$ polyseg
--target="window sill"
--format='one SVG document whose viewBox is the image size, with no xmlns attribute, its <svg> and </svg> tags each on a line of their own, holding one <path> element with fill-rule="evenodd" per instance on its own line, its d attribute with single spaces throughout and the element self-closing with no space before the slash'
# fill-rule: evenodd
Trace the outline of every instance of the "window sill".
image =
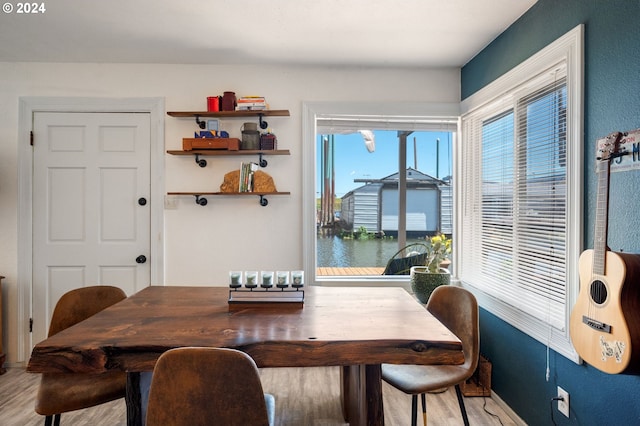
<svg viewBox="0 0 640 426">
<path fill-rule="evenodd" d="M 410 287 L 409 276 L 323 276 L 315 278 L 314 285 L 323 286 L 372 287 L 401 287 L 410 292 Z"/>
</svg>

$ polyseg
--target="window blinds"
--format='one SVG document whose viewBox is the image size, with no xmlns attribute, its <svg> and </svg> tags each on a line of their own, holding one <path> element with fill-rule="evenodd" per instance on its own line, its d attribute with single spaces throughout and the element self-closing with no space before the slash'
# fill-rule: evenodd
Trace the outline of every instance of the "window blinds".
<svg viewBox="0 0 640 426">
<path fill-rule="evenodd" d="M 404 116 L 388 115 L 390 116 L 366 115 L 349 115 L 333 114 L 325 116 L 320 115 L 316 118 L 317 134 L 330 134 L 351 133 L 360 130 L 387 130 L 410 131 L 442 131 L 457 132 L 458 117 L 440 117 L 434 118 L 426 117 Z"/>
<path fill-rule="evenodd" d="M 566 84 L 564 68 L 560 68 L 539 76 L 488 105 L 479 108 L 463 118 L 463 160 L 462 233 L 463 237 L 461 275 L 462 280 L 530 315 L 559 329 L 563 329 L 566 322 L 566 224 L 567 175 L 566 164 Z"/>
</svg>

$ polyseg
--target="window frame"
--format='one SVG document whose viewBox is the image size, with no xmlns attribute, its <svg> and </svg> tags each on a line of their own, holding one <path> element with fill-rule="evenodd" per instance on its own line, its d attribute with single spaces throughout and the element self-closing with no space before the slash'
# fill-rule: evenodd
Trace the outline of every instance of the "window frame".
<svg viewBox="0 0 640 426">
<path fill-rule="evenodd" d="M 567 217 L 572 219 L 566 224 L 566 263 L 565 324 L 560 330 L 502 301 L 463 281 L 461 285 L 469 287 L 473 290 L 481 306 L 499 318 L 575 362 L 581 362 L 570 341 L 569 324 L 571 309 L 575 303 L 579 290 L 578 259 L 583 246 L 583 150 L 583 25 L 579 25 L 569 32 L 515 68 L 466 99 L 461 103 L 462 123 L 461 127 L 463 144 L 473 143 L 468 131 L 471 119 L 480 120 L 490 118 L 498 112 L 516 107 L 516 102 L 523 94 L 532 92 L 540 82 L 534 77 L 561 64 L 566 67 L 567 109 L 566 150 L 572 154 L 567 157 Z M 454 182 L 464 183 L 462 150 L 458 150 L 454 157 Z M 463 232 L 457 232 L 453 243 L 459 247 L 465 244 Z M 462 250 L 454 252 L 454 264 L 464 262 Z M 462 230 L 462 215 L 458 214 L 454 221 L 456 229 Z M 456 198 L 457 205 L 463 207 L 462 198 Z"/>
<path fill-rule="evenodd" d="M 315 200 L 316 186 L 316 122 L 318 117 L 336 115 L 390 118 L 395 117 L 402 118 L 413 117 L 417 120 L 426 119 L 435 121 L 440 120 L 458 123 L 460 112 L 458 103 L 387 103 L 337 102 L 303 102 L 302 109 L 302 160 L 305 165 L 303 169 L 302 184 L 303 193 L 302 198 L 303 265 L 308 282 L 325 286 L 399 286 L 409 289 L 409 283 L 408 276 L 361 276 L 339 277 L 316 277 L 316 229 L 315 225 L 316 217 Z M 460 131 L 456 130 L 453 134 L 452 148 L 455 152 L 456 136 Z"/>
</svg>

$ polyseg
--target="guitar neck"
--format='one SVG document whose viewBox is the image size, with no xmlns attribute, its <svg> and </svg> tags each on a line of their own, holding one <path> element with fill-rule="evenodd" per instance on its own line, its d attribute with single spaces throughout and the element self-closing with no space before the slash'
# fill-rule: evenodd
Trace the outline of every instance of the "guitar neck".
<svg viewBox="0 0 640 426">
<path fill-rule="evenodd" d="M 596 215 L 595 222 L 594 245 L 594 250 L 592 270 L 593 274 L 601 275 L 605 275 L 605 261 L 607 246 L 607 231 L 608 215 L 609 193 L 610 165 L 610 160 L 605 160 L 597 163 L 597 175 L 598 179 L 597 186 Z"/>
<path fill-rule="evenodd" d="M 600 154 L 597 158 L 597 174 L 598 178 L 595 228 L 594 241 L 593 265 L 592 274 L 605 275 L 605 259 L 607 248 L 607 233 L 609 190 L 610 166 L 611 160 L 625 154 L 624 150 L 619 150 L 619 145 L 622 135 L 620 132 L 614 132 L 605 138 L 599 139 L 597 143 L 597 150 Z"/>
</svg>

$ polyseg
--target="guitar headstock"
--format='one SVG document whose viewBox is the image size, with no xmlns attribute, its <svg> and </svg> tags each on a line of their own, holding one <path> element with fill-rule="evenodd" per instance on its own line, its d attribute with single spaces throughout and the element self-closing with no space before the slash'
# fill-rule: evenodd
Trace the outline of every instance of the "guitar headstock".
<svg viewBox="0 0 640 426">
<path fill-rule="evenodd" d="M 598 140 L 597 147 L 597 154 L 596 159 L 599 161 L 608 161 L 612 159 L 626 154 L 626 152 L 620 148 L 620 142 L 623 136 L 622 132 L 613 132 L 605 137 Z"/>
</svg>

